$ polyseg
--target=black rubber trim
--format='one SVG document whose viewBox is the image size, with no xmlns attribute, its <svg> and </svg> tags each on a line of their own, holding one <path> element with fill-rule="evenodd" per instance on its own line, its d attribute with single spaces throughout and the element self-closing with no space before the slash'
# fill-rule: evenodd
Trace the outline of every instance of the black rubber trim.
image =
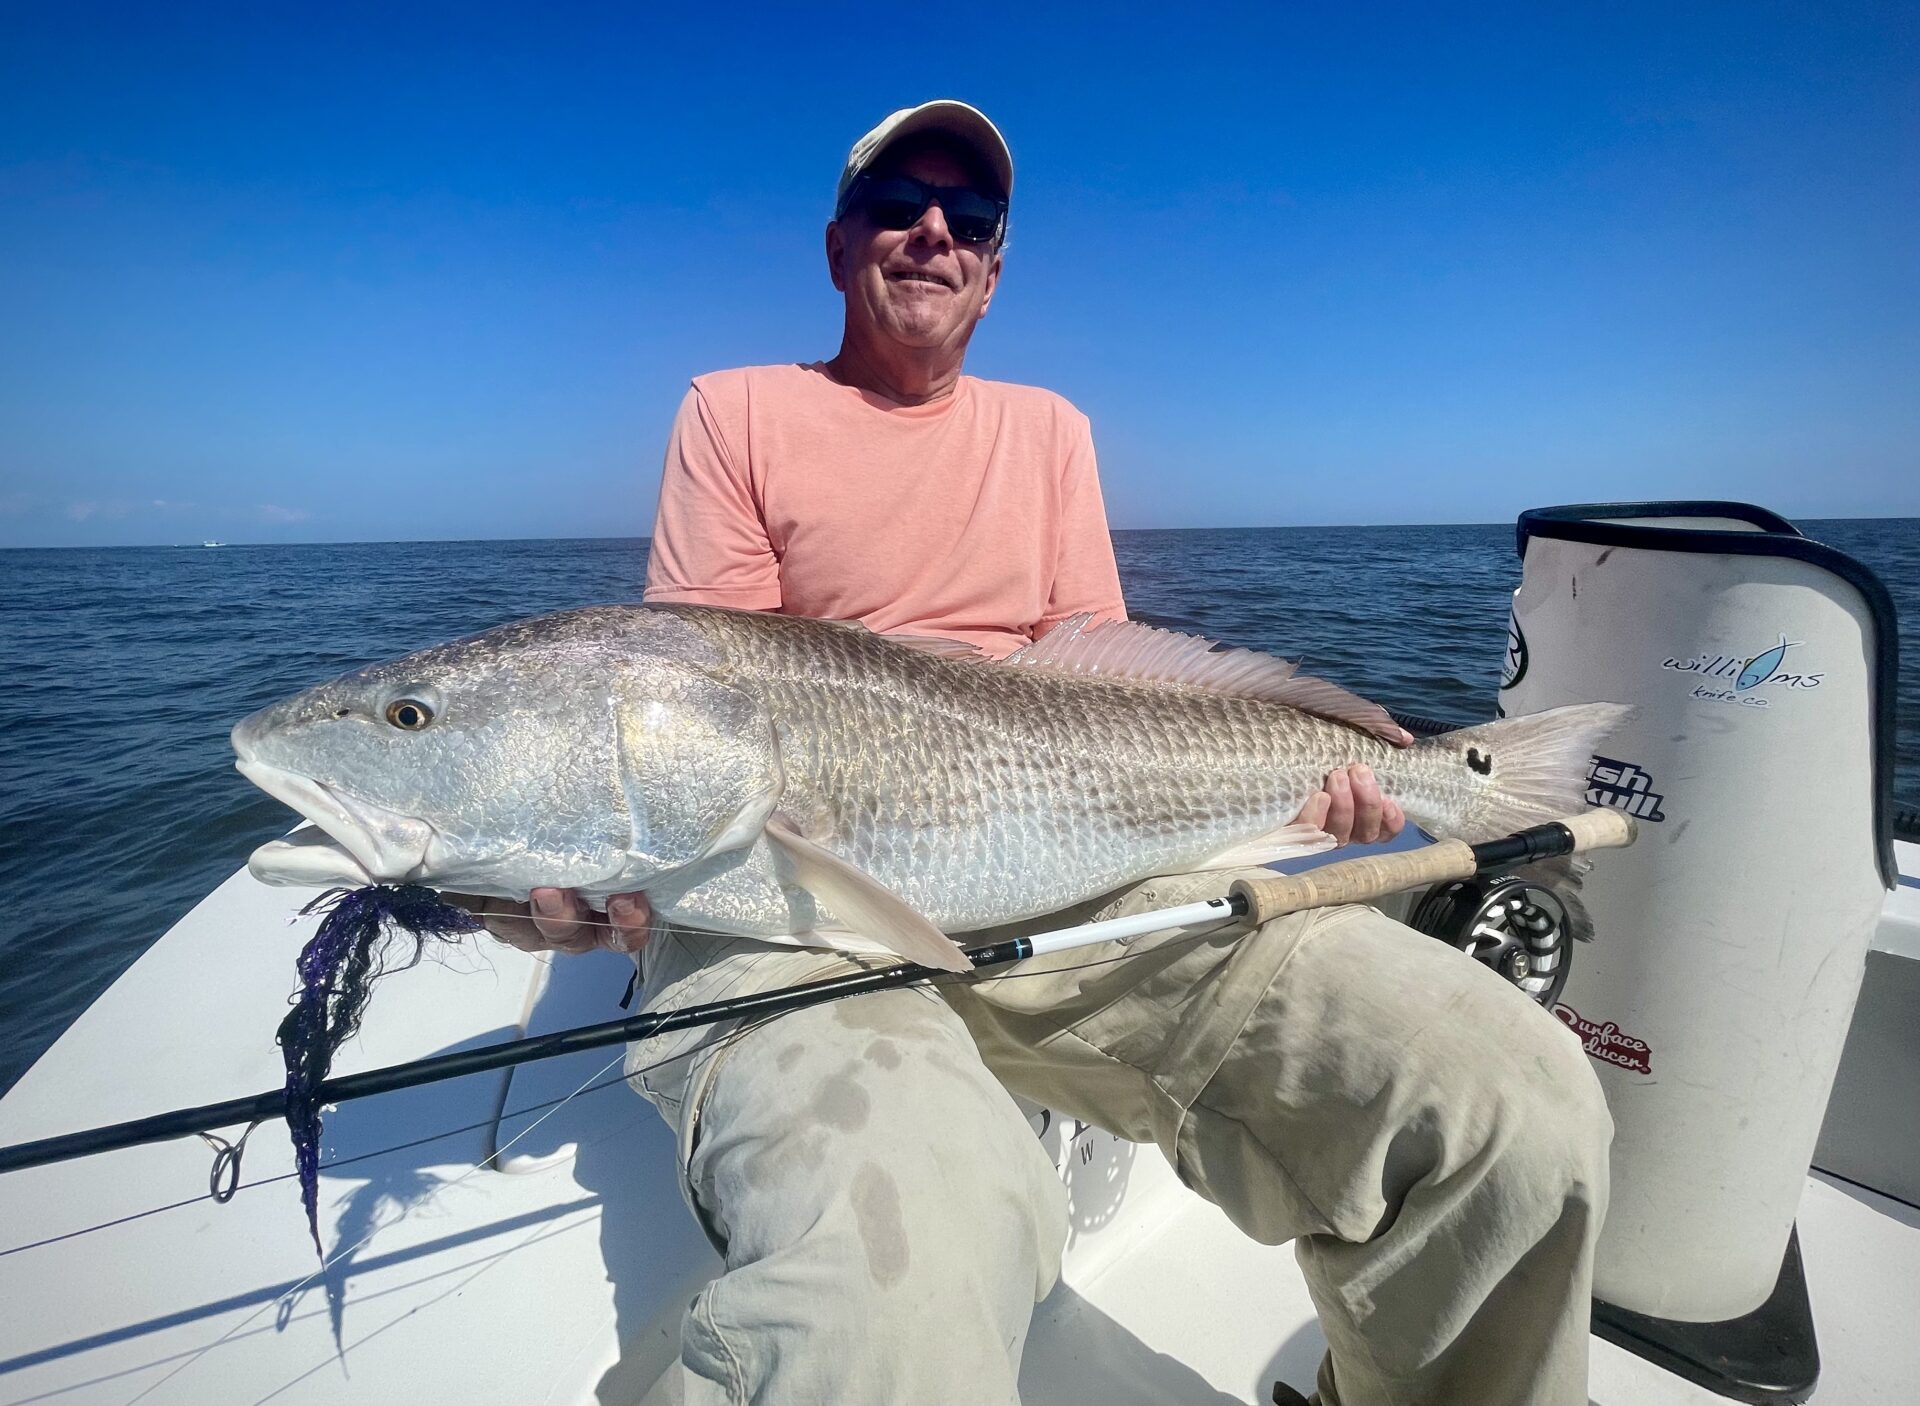
<svg viewBox="0 0 1920 1406">
<path fill-rule="evenodd" d="M 1790 1234 L 1775 1288 L 1766 1302 L 1748 1315 L 1718 1322 L 1680 1322 L 1636 1313 L 1595 1298 L 1592 1304 L 1592 1331 L 1599 1337 L 1712 1392 L 1752 1406 L 1796 1406 L 1812 1396 L 1820 1374 L 1820 1359 L 1814 1322 L 1798 1243 L 1797 1224 Z"/>
<path fill-rule="evenodd" d="M 1840 578 L 1861 594 L 1875 623 L 1875 659 L 1873 735 L 1874 767 L 1873 790 L 1876 845 L 1883 882 L 1890 888 L 1898 883 L 1899 873 L 1893 850 L 1895 808 L 1892 794 L 1897 729 L 1898 635 L 1896 608 L 1885 586 L 1869 568 L 1844 552 L 1804 537 L 1791 523 L 1762 507 L 1730 501 L 1679 501 L 1675 502 L 1585 504 L 1526 510 L 1520 515 L 1516 530 L 1516 548 L 1524 561 L 1527 542 L 1534 537 L 1661 551 L 1788 557 L 1809 563 Z M 1609 519 L 1676 517 L 1726 517 L 1754 524 L 1756 531 L 1658 527 L 1617 522 Z"/>
<path fill-rule="evenodd" d="M 1388 710 L 1390 718 L 1417 737 L 1425 737 L 1462 729 L 1469 724 L 1437 720 L 1420 715 Z"/>
<path fill-rule="evenodd" d="M 1689 549 L 1668 547 L 1674 535 L 1683 533 L 1714 537 L 1750 538 L 1761 534 L 1805 540 L 1793 523 L 1767 509 L 1755 505 L 1728 500 L 1679 500 L 1658 502 L 1581 504 L 1525 510 L 1516 523 L 1516 550 L 1523 559 L 1529 534 L 1617 545 L 1641 546 L 1656 549 Z M 1716 517 L 1748 522 L 1758 533 L 1705 529 L 1681 529 L 1622 524 L 1609 518 Z M 1551 531 L 1536 529 L 1538 523 L 1554 523 L 1573 530 Z M 1579 529 L 1602 530 L 1606 536 L 1589 536 Z"/>
</svg>

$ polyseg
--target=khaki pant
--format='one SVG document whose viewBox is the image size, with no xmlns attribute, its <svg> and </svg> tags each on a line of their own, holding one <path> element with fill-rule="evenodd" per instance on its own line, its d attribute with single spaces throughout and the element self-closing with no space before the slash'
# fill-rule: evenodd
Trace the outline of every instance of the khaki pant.
<svg viewBox="0 0 1920 1406">
<path fill-rule="evenodd" d="M 849 998 L 725 1033 L 687 1032 L 633 1045 L 627 1068 L 677 1131 L 688 1200 L 725 1258 L 725 1272 L 699 1293 L 683 1321 L 681 1397 L 688 1403 L 847 1406 L 1012 1402 L 1031 1308 L 1056 1280 L 1065 1231 L 1063 1186 L 1007 1089 L 1163 1151 L 1184 1181 L 1261 1243 L 1293 1241 L 1330 1345 L 1318 1386 L 1326 1406 L 1584 1406 L 1592 1249 L 1605 1209 L 1609 1119 L 1596 1081 L 1573 1035 L 1491 971 L 1367 908 L 1339 908 L 1205 933 L 1175 932 L 1067 952 L 967 981 Z M 676 1007 L 820 977 L 852 967 L 852 959 L 668 929 L 647 950 L 648 1008 Z M 1103 917 L 1221 893 L 1231 875 L 1156 880 L 1104 905 Z"/>
</svg>

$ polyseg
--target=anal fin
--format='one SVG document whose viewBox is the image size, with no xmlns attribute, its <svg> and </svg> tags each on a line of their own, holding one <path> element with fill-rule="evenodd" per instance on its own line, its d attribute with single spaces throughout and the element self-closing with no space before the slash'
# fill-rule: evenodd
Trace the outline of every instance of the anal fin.
<svg viewBox="0 0 1920 1406">
<path fill-rule="evenodd" d="M 1190 868 L 1186 873 L 1263 866 L 1284 859 L 1319 853 L 1335 847 L 1338 843 L 1334 836 L 1309 823 L 1295 822 L 1277 828 L 1229 848 Z"/>
</svg>

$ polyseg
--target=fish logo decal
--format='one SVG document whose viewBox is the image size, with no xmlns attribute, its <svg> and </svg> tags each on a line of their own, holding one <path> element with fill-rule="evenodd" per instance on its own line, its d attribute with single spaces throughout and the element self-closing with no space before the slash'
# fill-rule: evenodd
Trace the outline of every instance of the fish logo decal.
<svg viewBox="0 0 1920 1406">
<path fill-rule="evenodd" d="M 1783 632 L 1774 647 L 1748 660 L 1733 684 L 1736 691 L 1745 692 L 1772 678 L 1783 662 L 1788 649 L 1796 646 L 1799 642 L 1789 642 Z"/>
<path fill-rule="evenodd" d="M 1824 671 L 1795 672 L 1784 667 L 1789 651 L 1804 647 L 1804 642 L 1792 641 L 1781 631 L 1775 645 L 1749 657 L 1704 651 L 1684 658 L 1667 657 L 1661 666 L 1664 670 L 1700 676 L 1712 681 L 1695 687 L 1691 696 L 1701 700 L 1735 704 L 1756 709 L 1770 707 L 1770 699 L 1756 691 L 1763 690 L 1790 693 L 1818 688 L 1825 681 Z"/>
</svg>

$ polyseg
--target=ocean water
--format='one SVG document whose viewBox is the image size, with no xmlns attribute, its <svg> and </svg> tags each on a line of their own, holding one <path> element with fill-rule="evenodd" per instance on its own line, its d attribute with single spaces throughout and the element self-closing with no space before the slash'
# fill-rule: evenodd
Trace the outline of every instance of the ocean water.
<svg viewBox="0 0 1920 1406">
<path fill-rule="evenodd" d="M 644 540 L 583 540 L 144 549 L 0 551 L 0 1018 L 0 1090 L 9 1086 L 102 989 L 262 842 L 287 830 L 295 817 L 235 773 L 225 735 L 238 717 L 326 676 L 516 617 L 586 603 L 636 599 L 646 568 Z M 1133 611 L 1203 629 L 1215 637 L 1307 660 L 1308 667 L 1399 710 L 1460 722 L 1490 718 L 1503 651 L 1508 596 L 1519 580 L 1511 527 L 1483 526 L 1121 532 L 1115 540 Z M 1805 522 L 1804 532 L 1851 553 L 1878 572 L 1896 598 L 1903 640 L 1897 794 L 1920 799 L 1920 519 Z M 271 1024 L 275 1012 L 235 1013 Z"/>
</svg>

